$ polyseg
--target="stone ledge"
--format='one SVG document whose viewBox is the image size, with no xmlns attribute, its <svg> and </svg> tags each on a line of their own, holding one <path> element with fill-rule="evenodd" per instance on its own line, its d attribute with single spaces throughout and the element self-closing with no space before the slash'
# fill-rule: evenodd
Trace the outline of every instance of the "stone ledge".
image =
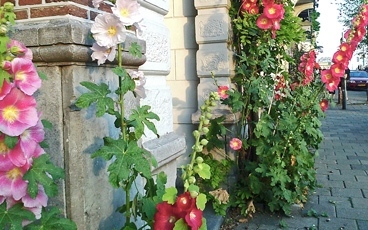
<svg viewBox="0 0 368 230">
<path fill-rule="evenodd" d="M 153 154 L 156 159 L 158 163 L 158 168 L 174 160 L 179 157 L 183 154 L 186 147 L 185 138 L 173 132 L 170 133 L 165 135 L 164 135 L 159 138 L 148 141 L 143 143 L 143 147 L 152 154 Z"/>
<path fill-rule="evenodd" d="M 235 124 L 239 121 L 241 116 L 240 112 L 236 113 L 232 113 L 230 110 L 226 109 L 215 109 L 212 111 L 213 117 L 213 118 L 217 118 L 223 116 L 225 116 L 224 124 Z M 198 124 L 199 122 L 199 118 L 201 114 L 201 113 L 198 109 L 198 111 L 192 114 L 192 123 L 194 124 Z"/>
</svg>

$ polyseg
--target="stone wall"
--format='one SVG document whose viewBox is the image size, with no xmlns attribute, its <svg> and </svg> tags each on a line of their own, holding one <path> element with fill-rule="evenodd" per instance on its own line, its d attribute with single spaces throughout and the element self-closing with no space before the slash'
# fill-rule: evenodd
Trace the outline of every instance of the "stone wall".
<svg viewBox="0 0 368 230">
<path fill-rule="evenodd" d="M 52 130 L 47 131 L 46 137 L 50 146 L 48 150 L 54 162 L 65 169 L 66 175 L 65 181 L 60 182 L 59 196 L 52 200 L 51 204 L 59 206 L 67 216 L 77 223 L 78 229 L 107 229 L 120 229 L 124 220 L 121 215 L 116 213 L 116 208 L 124 203 L 124 193 L 120 190 L 112 189 L 108 182 L 106 161 L 98 159 L 91 160 L 90 155 L 103 144 L 102 137 L 108 135 L 114 138 L 118 137 L 118 130 L 114 129 L 113 118 L 107 115 L 99 119 L 94 116 L 94 107 L 84 110 L 77 109 L 73 104 L 78 96 L 86 90 L 80 85 L 80 81 L 106 82 L 113 91 L 118 85 L 117 80 L 111 70 L 113 66 L 109 65 L 98 66 L 90 59 L 92 41 L 90 34 L 91 21 L 96 15 L 97 11 L 90 7 L 92 1 L 83 0 L 75 1 L 31 0 L 15 0 L 18 21 L 12 37 L 19 40 L 32 49 L 34 56 L 34 61 L 38 67 L 48 78 L 37 95 L 39 109 L 43 113 L 42 117 L 51 121 L 54 126 Z M 140 1 L 145 19 L 144 23 L 148 29 L 139 38 L 130 33 L 124 46 L 128 47 L 131 42 L 137 42 L 142 48 L 143 58 L 132 57 L 127 51 L 123 55 L 124 64 L 126 68 L 144 71 L 147 81 L 145 86 L 147 98 L 140 101 L 134 101 L 131 97 L 126 99 L 128 106 L 127 111 L 138 104 L 147 104 L 162 118 L 156 124 L 160 138 L 150 133 L 142 139 L 142 145 L 155 156 L 159 164 L 159 168 L 155 169 L 154 173 L 164 170 L 168 176 L 168 187 L 175 184 L 177 167 L 176 160 L 185 150 L 185 138 L 173 132 L 173 125 L 171 91 L 166 82 L 166 76 L 170 70 L 169 41 L 169 34 L 163 23 L 163 17 L 168 11 L 168 1 L 160 1 L 160 5 L 149 1 Z M 106 5 L 103 9 L 110 11 Z M 150 46 L 146 50 L 146 43 Z M 36 10 L 41 13 L 35 14 Z M 143 183 L 137 181 L 138 185 Z"/>
</svg>

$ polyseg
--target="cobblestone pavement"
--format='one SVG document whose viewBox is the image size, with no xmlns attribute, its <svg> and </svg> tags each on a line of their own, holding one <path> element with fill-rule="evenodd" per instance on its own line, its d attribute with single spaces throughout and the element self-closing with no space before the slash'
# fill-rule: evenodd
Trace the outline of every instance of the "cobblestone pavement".
<svg viewBox="0 0 368 230">
<path fill-rule="evenodd" d="M 238 225 L 235 230 L 247 229 L 252 230 L 267 230 L 280 229 L 280 223 L 283 223 L 287 229 L 300 230 L 304 229 L 335 230 L 368 230 L 368 109 L 366 91 L 348 91 L 348 101 L 346 110 L 342 110 L 340 104 L 328 109 L 322 127 L 324 138 L 319 151 L 320 156 L 316 159 L 315 166 L 317 170 L 317 181 L 320 186 L 309 198 L 303 209 L 297 206 L 293 207 L 293 212 L 292 217 L 286 217 L 282 215 L 258 212 L 254 216 L 249 222 Z"/>
</svg>

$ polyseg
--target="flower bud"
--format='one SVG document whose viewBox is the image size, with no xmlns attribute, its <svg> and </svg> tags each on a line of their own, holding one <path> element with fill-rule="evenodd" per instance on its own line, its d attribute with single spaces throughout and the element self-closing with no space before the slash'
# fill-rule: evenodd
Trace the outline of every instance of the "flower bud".
<svg viewBox="0 0 368 230">
<path fill-rule="evenodd" d="M 11 68 L 12 66 L 10 61 L 3 61 L 2 64 L 2 68 L 7 71 L 11 70 Z"/>
<path fill-rule="evenodd" d="M 206 115 L 206 118 L 211 119 L 212 118 L 212 114 L 210 113 L 206 113 L 205 117 Z"/>
<path fill-rule="evenodd" d="M 202 115 L 203 116 L 200 116 L 199 120 L 202 121 L 203 121 L 207 118 L 206 117 Z"/>
<path fill-rule="evenodd" d="M 195 177 L 194 176 L 190 176 L 192 177 L 189 177 L 188 181 L 190 184 L 194 184 L 196 181 Z"/>
<path fill-rule="evenodd" d="M 14 9 L 14 4 L 10 2 L 6 2 L 5 1 L 4 6 L 5 11 L 10 12 L 12 12 Z"/>
<path fill-rule="evenodd" d="M 196 191 L 190 191 L 190 196 L 193 198 L 195 198 L 200 194 Z"/>
<path fill-rule="evenodd" d="M 204 134 L 207 134 L 209 131 L 210 130 L 206 127 L 205 126 L 202 130 Z"/>
<path fill-rule="evenodd" d="M 0 36 L 5 36 L 8 30 L 7 26 L 5 25 L 0 25 Z"/>
<path fill-rule="evenodd" d="M 206 119 L 202 121 L 204 122 L 202 123 L 205 125 L 207 125 L 211 122 L 207 119 Z"/>
<path fill-rule="evenodd" d="M 197 156 L 196 161 L 198 164 L 203 163 L 204 159 L 202 157 L 198 157 Z"/>
<path fill-rule="evenodd" d="M 200 134 L 198 130 L 194 130 L 196 131 L 193 131 L 193 135 L 196 139 L 197 138 L 201 135 Z"/>
<path fill-rule="evenodd" d="M 204 146 L 208 144 L 208 140 L 204 139 L 202 139 L 200 143 Z"/>
</svg>

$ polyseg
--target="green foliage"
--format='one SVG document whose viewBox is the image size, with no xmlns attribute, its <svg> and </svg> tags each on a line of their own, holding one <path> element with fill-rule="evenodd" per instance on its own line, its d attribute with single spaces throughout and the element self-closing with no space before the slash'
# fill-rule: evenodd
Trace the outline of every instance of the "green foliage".
<svg viewBox="0 0 368 230">
<path fill-rule="evenodd" d="M 129 50 L 130 53 L 134 56 L 141 58 L 142 56 L 142 51 L 141 46 L 136 43 L 138 42 L 133 42 L 130 47 Z"/>
<path fill-rule="evenodd" d="M 165 193 L 162 198 L 163 201 L 167 201 L 170 204 L 174 204 L 176 200 L 176 196 L 178 192 L 176 188 L 174 187 L 170 187 L 165 190 Z"/>
<path fill-rule="evenodd" d="M 135 133 L 135 137 L 137 140 L 143 136 L 144 132 L 144 128 L 146 127 L 150 130 L 155 134 L 157 135 L 157 130 L 153 122 L 149 121 L 151 120 L 155 120 L 159 121 L 161 119 L 154 113 L 149 111 L 151 107 L 147 105 L 143 105 L 145 106 L 140 107 L 137 109 L 133 110 L 131 115 L 129 118 L 128 126 L 129 125 L 133 127 L 134 127 Z"/>
<path fill-rule="evenodd" d="M 113 186 L 117 188 L 123 184 L 129 184 L 132 176 L 137 173 L 141 175 L 145 178 L 150 179 L 151 177 L 151 165 L 153 158 L 149 152 L 138 146 L 136 141 L 127 142 L 122 139 L 118 139 L 116 140 L 105 136 L 104 141 L 104 145 L 97 151 L 92 155 L 93 158 L 97 157 L 101 157 L 106 160 L 110 160 L 114 156 L 114 161 L 110 164 L 108 168 L 109 176 L 109 181 Z"/>
<path fill-rule="evenodd" d="M 90 106 L 91 104 L 95 103 L 96 105 L 96 116 L 99 117 L 103 116 L 106 112 L 109 112 L 114 110 L 114 102 L 112 98 L 108 96 L 111 92 L 107 84 L 103 83 L 99 85 L 95 84 L 91 82 L 81 82 L 80 84 L 90 90 L 90 91 L 91 92 L 82 94 L 77 100 L 75 104 L 77 107 L 82 108 L 86 108 Z"/>
<path fill-rule="evenodd" d="M 40 219 L 26 226 L 25 226 L 24 230 L 76 230 L 77 228 L 76 224 L 70 220 L 63 217 L 59 209 L 55 207 L 50 207 L 52 208 L 43 208 L 43 213 Z"/>
<path fill-rule="evenodd" d="M 46 194 L 50 197 L 56 196 L 58 192 L 58 188 L 56 182 L 56 180 L 64 178 L 64 170 L 61 168 L 54 165 L 50 160 L 49 155 L 44 154 L 34 159 L 32 167 L 30 169 L 23 177 L 24 180 L 28 180 L 28 187 L 27 191 L 31 198 L 35 198 L 38 193 L 38 186 L 39 184 L 43 186 Z"/>
<path fill-rule="evenodd" d="M 10 136 L 6 135 L 5 136 L 4 142 L 6 146 L 10 149 L 13 149 L 18 142 L 18 137 L 16 136 L 12 137 L 14 136 Z"/>
<path fill-rule="evenodd" d="M 10 208 L 8 210 L 7 207 L 6 202 L 3 202 L 0 206 L 0 229 L 7 229 L 22 230 L 22 224 L 23 220 L 33 221 L 35 218 L 34 214 L 31 211 L 24 209 L 22 204 L 16 204 Z"/>
<path fill-rule="evenodd" d="M 229 106 L 233 112 L 239 112 L 241 116 L 236 134 L 243 142 L 243 152 L 239 153 L 237 165 L 240 177 L 236 186 L 234 204 L 241 209 L 242 214 L 247 214 L 249 206 L 247 202 L 251 200 L 266 203 L 271 211 L 282 210 L 285 214 L 290 214 L 290 205 L 299 202 L 305 202 L 309 191 L 313 190 L 316 185 L 314 163 L 314 158 L 322 138 L 320 119 L 324 117 L 318 102 L 324 97 L 323 87 L 320 81 L 316 80 L 309 84 L 298 87 L 292 90 L 289 85 L 294 82 L 302 82 L 304 76 L 298 72 L 299 58 L 303 53 L 291 48 L 297 46 L 299 42 L 305 41 L 306 37 L 299 17 L 294 16 L 293 4 L 288 4 L 284 1 L 285 14 L 280 29 L 276 31 L 276 36 L 272 38 L 272 31 L 259 29 L 256 24 L 257 16 L 238 11 L 240 3 L 234 0 L 231 11 L 234 33 L 234 49 L 236 53 L 236 66 L 235 75 L 232 81 L 235 86 L 228 93 L 229 97 L 222 102 Z M 282 77 L 286 83 L 286 87 L 282 88 L 282 95 L 277 98 L 275 88 L 277 84 L 276 76 Z M 317 11 L 312 17 L 317 20 L 319 15 Z M 316 20 L 313 27 L 317 29 L 319 25 Z M 286 61 L 288 65 L 288 69 L 283 68 Z M 318 74 L 314 77 L 318 79 Z"/>
<path fill-rule="evenodd" d="M 207 202 L 207 198 L 205 194 L 202 193 L 198 195 L 196 199 L 196 204 L 197 208 L 203 211 L 205 208 Z"/>
</svg>

